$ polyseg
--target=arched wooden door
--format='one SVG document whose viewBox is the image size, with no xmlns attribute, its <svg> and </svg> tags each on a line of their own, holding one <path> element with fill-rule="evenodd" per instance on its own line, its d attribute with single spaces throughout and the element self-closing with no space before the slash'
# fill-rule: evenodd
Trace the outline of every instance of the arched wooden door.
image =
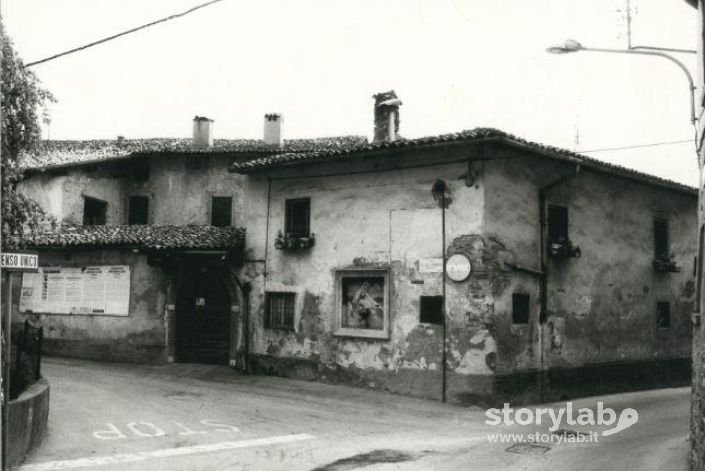
<svg viewBox="0 0 705 471">
<path fill-rule="evenodd" d="M 228 364 L 229 358 L 231 319 L 231 301 L 225 278 L 215 271 L 203 266 L 194 265 L 186 270 L 177 296 L 176 323 L 176 356 L 178 361 L 185 362 L 216 364 Z"/>
</svg>

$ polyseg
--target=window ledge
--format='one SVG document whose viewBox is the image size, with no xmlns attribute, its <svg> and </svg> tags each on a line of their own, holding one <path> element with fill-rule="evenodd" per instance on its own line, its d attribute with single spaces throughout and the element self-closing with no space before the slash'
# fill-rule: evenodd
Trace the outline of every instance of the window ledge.
<svg viewBox="0 0 705 471">
<path fill-rule="evenodd" d="M 279 250 L 305 250 L 314 246 L 315 242 L 315 233 L 305 237 L 296 236 L 288 234 L 284 235 L 280 231 L 274 241 L 275 248 Z"/>
<path fill-rule="evenodd" d="M 349 337 L 364 338 L 373 339 L 388 340 L 390 335 L 384 330 L 361 329 L 349 328 L 339 328 L 334 334 L 335 336 L 340 337 Z"/>
<path fill-rule="evenodd" d="M 670 257 L 666 258 L 658 258 L 653 261 L 653 266 L 656 271 L 664 273 L 673 273 L 680 272 L 680 268 L 674 258 Z"/>
</svg>

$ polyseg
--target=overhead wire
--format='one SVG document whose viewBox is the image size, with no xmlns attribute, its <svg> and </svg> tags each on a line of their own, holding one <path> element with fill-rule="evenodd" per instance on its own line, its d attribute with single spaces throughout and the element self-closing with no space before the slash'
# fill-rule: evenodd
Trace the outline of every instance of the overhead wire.
<svg viewBox="0 0 705 471">
<path fill-rule="evenodd" d="M 25 68 L 31 67 L 37 65 L 77 52 L 84 50 L 89 48 L 109 41 L 141 30 L 152 26 L 184 16 L 195 11 L 219 2 L 224 0 L 212 0 L 198 5 L 180 13 L 174 14 L 169 16 L 113 35 L 60 53 L 55 54 L 46 58 L 25 64 Z"/>
</svg>

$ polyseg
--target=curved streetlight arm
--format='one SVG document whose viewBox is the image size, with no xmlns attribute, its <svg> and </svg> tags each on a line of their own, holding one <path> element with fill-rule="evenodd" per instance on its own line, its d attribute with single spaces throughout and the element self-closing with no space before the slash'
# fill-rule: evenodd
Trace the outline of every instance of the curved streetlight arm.
<svg viewBox="0 0 705 471">
<path fill-rule="evenodd" d="M 696 123 L 695 106 L 695 90 L 696 88 L 691 73 L 681 61 L 670 55 L 665 53 L 652 50 L 618 49 L 591 48 L 589 47 L 579 46 L 581 47 L 574 52 L 581 51 L 587 51 L 611 53 L 624 54 L 631 54 L 653 56 L 661 57 L 666 59 L 677 65 L 685 74 L 689 84 L 690 98 L 690 118 L 692 123 Z"/>
</svg>

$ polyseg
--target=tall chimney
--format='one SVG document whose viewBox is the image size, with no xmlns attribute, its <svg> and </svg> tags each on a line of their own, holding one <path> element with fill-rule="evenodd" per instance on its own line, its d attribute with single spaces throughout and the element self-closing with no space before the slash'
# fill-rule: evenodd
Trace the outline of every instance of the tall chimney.
<svg viewBox="0 0 705 471">
<path fill-rule="evenodd" d="M 399 108 L 402 103 L 393 90 L 373 95 L 375 100 L 374 109 L 374 142 L 394 141 L 399 137 L 398 133 L 399 127 Z"/>
<path fill-rule="evenodd" d="M 264 133 L 263 140 L 265 144 L 281 146 L 283 141 L 282 136 L 282 130 L 283 116 L 278 113 L 265 114 L 264 123 Z"/>
<path fill-rule="evenodd" d="M 193 139 L 192 143 L 193 147 L 199 149 L 211 147 L 213 144 L 213 123 L 214 121 L 206 117 L 195 116 L 193 120 Z"/>
</svg>

